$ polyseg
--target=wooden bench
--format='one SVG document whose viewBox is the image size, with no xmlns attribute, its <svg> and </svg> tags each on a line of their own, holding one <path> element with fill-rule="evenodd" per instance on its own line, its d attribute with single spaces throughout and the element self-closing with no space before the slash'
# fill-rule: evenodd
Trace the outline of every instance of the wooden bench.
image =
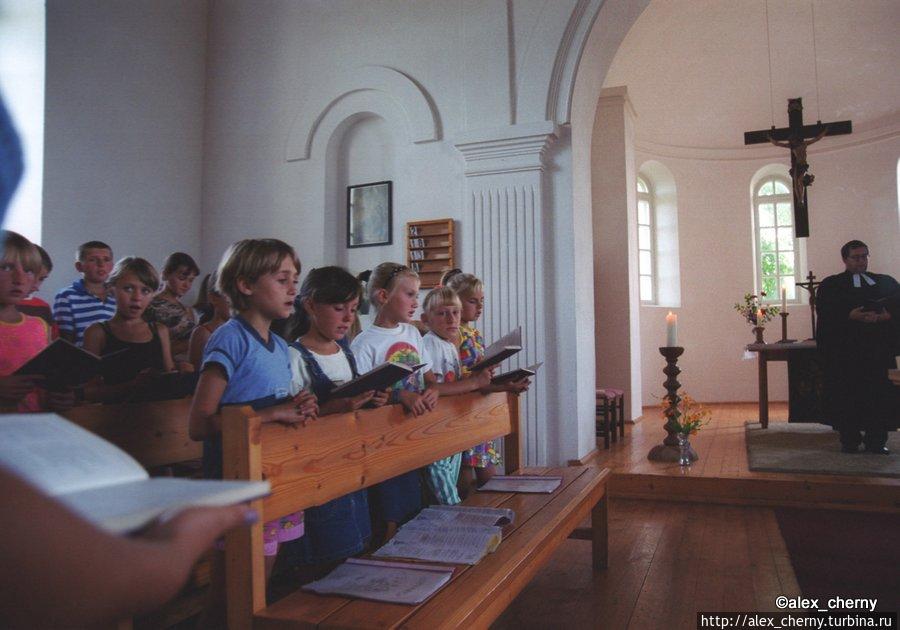
<svg viewBox="0 0 900 630">
<path fill-rule="evenodd" d="M 127 403 L 107 405 L 91 404 L 74 407 L 63 414 L 67 419 L 113 443 L 133 457 L 145 468 L 151 469 L 202 458 L 202 443 L 193 441 L 189 435 L 189 416 L 192 398 L 188 398 L 142 403 Z"/>
<path fill-rule="evenodd" d="M 564 481 L 554 494 L 475 493 L 465 504 L 512 508 L 516 513 L 515 523 L 504 530 L 504 539 L 498 549 L 475 566 L 457 566 L 452 581 L 422 605 L 410 606 L 364 601 L 297 591 L 267 607 L 261 524 L 229 533 L 226 540 L 226 574 L 229 628 L 348 627 L 410 628 L 487 627 L 508 605 L 584 518 L 592 517 L 591 537 L 595 571 L 607 565 L 607 483 L 609 471 L 586 466 L 554 469 L 522 469 L 529 474 L 558 474 Z M 505 455 L 508 472 L 519 470 L 520 440 L 517 397 L 500 393 L 483 396 L 479 394 L 441 398 L 436 410 L 414 419 L 396 406 L 325 417 L 297 428 L 262 422 L 248 406 L 223 410 L 225 479 L 268 479 L 272 486 L 271 496 L 253 503 L 264 522 L 321 503 L 418 468 L 492 438 L 506 435 Z"/>
</svg>

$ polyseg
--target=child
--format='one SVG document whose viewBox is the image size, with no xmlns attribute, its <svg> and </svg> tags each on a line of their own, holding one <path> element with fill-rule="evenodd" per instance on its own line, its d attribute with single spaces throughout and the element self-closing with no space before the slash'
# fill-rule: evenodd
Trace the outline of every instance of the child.
<svg viewBox="0 0 900 630">
<path fill-rule="evenodd" d="M 85 330 L 93 323 L 105 321 L 113 317 L 116 311 L 115 299 L 111 291 L 107 290 L 106 281 L 112 268 L 113 255 L 110 247 L 101 241 L 89 241 L 78 247 L 75 268 L 83 277 L 57 293 L 54 301 L 53 316 L 59 328 L 61 337 L 78 345 L 82 345 Z"/>
<path fill-rule="evenodd" d="M 462 305 L 459 343 L 459 353 L 464 376 L 471 374 L 471 368 L 484 356 L 485 348 L 484 338 L 473 324 L 481 315 L 484 304 L 483 282 L 471 274 L 464 273 L 457 268 L 445 273 L 440 283 L 451 288 L 459 295 Z M 474 447 L 463 455 L 459 486 L 461 495 L 464 499 L 471 491 L 475 483 L 482 486 L 493 476 L 495 467 L 502 463 L 494 442 L 491 441 Z M 527 389 L 531 382 L 526 378 L 501 385 L 489 385 L 482 391 L 510 391 L 518 394 Z"/>
<path fill-rule="evenodd" d="M 167 327 L 161 324 L 146 322 L 142 316 L 159 287 L 159 276 L 151 264 L 143 258 L 127 257 L 117 262 L 106 283 L 115 298 L 116 312 L 110 320 L 92 324 L 84 333 L 83 345 L 85 349 L 99 356 L 127 349 L 128 351 L 104 363 L 99 380 L 85 387 L 85 399 L 94 401 L 107 402 L 147 399 L 154 388 L 151 375 L 174 371 Z"/>
<path fill-rule="evenodd" d="M 351 345 L 359 371 L 363 373 L 384 362 L 389 361 L 411 365 L 426 364 L 423 368 L 392 387 L 391 402 L 398 402 L 416 416 L 434 409 L 438 398 L 438 390 L 431 386 L 434 380 L 420 334 L 410 322 L 418 306 L 419 279 L 417 274 L 406 266 L 383 262 L 374 269 L 368 283 L 370 302 L 377 312 L 374 323 L 355 337 Z M 411 471 L 372 487 L 370 491 L 376 525 L 383 530 L 383 537 L 386 541 L 395 533 L 397 526 L 415 515 L 421 508 L 421 487 L 419 471 Z"/>
<path fill-rule="evenodd" d="M 423 338 L 424 347 L 432 362 L 432 369 L 441 394 L 455 394 L 478 390 L 490 385 L 491 372 L 487 370 L 480 371 L 470 378 L 464 379 L 457 346 L 459 334 L 461 306 L 460 299 L 452 289 L 445 287 L 437 287 L 428 293 L 424 301 L 422 321 L 430 329 Z M 454 505 L 461 501 L 457 488 L 462 455 L 458 453 L 450 457 L 439 460 L 426 468 L 426 481 L 439 504 Z"/>
<path fill-rule="evenodd" d="M 164 264 L 162 276 L 165 287 L 151 302 L 144 317 L 149 322 L 160 322 L 168 328 L 171 342 L 173 358 L 178 362 L 186 364 L 181 368 L 186 369 L 189 340 L 192 331 L 197 324 L 193 310 L 187 307 L 180 301 L 190 290 L 194 281 L 199 273 L 199 268 L 191 256 L 182 252 L 176 252 L 168 256 Z"/>
<path fill-rule="evenodd" d="M 61 410 L 71 406 L 75 400 L 71 392 L 46 392 L 36 389 L 44 383 L 42 377 L 34 375 L 15 375 L 14 372 L 45 348 L 49 342 L 49 329 L 45 321 L 40 318 L 23 314 L 18 311 L 18 306 L 31 290 L 35 276 L 41 270 L 41 260 L 37 249 L 24 237 L 14 232 L 4 231 L 0 235 L 2 246 L 0 253 L 0 406 L 9 411 L 33 412 L 46 409 Z"/>
<path fill-rule="evenodd" d="M 39 272 L 35 277 L 30 296 L 19 304 L 18 311 L 24 314 L 39 317 L 45 321 L 50 327 L 52 340 L 59 336 L 58 328 L 52 317 L 52 312 L 49 304 L 35 294 L 40 290 L 42 284 L 47 278 L 51 272 L 53 267 L 52 261 L 45 249 L 38 245 L 32 244 L 37 250 L 41 258 L 41 268 Z"/>
<path fill-rule="evenodd" d="M 201 282 L 200 288 L 195 301 L 192 307 L 195 316 L 199 325 L 206 323 L 212 319 L 213 315 L 213 306 L 209 300 L 209 293 L 210 289 L 215 287 L 214 279 L 211 285 L 211 279 L 215 274 L 206 274 Z"/>
<path fill-rule="evenodd" d="M 293 249 L 284 242 L 274 239 L 245 239 L 232 244 L 224 255 L 218 269 L 217 290 L 229 298 L 235 316 L 216 330 L 206 344 L 199 380 L 190 413 L 189 430 L 192 439 L 204 441 L 203 463 L 205 477 L 222 478 L 222 447 L 219 409 L 225 405 L 249 405 L 260 411 L 262 422 L 301 423 L 316 416 L 317 409 L 314 396 L 303 392 L 292 398 L 290 359 L 286 342 L 268 329 L 273 319 L 289 317 L 292 311 L 300 263 Z M 296 539 L 303 535 L 302 512 L 296 512 L 265 524 L 263 536 L 267 575 L 270 575 L 280 543 Z M 223 554 L 217 554 L 212 596 L 214 612 L 220 612 L 224 593 L 222 580 Z"/>
<path fill-rule="evenodd" d="M 292 395 L 306 389 L 314 393 L 319 405 L 319 416 L 353 411 L 365 405 L 382 406 L 388 401 L 388 392 L 369 391 L 352 398 L 328 399 L 333 388 L 358 376 L 355 360 L 346 335 L 355 318 L 362 290 L 357 279 L 343 268 L 332 266 L 310 270 L 298 294 L 299 310 L 295 313 L 297 341 L 290 345 L 291 366 L 293 375 Z M 328 570 L 333 563 L 362 552 L 371 539 L 371 527 L 366 490 L 360 490 L 304 512 L 305 535 L 299 542 L 304 563 L 319 566 L 319 570 Z"/>
<path fill-rule="evenodd" d="M 212 333 L 229 319 L 230 312 L 227 298 L 216 288 L 217 274 L 213 272 L 205 277 L 200 289 L 205 289 L 206 294 L 203 298 L 212 310 L 210 318 L 193 329 L 189 342 L 188 357 L 190 362 L 197 371 L 200 367 L 205 346 Z"/>
</svg>

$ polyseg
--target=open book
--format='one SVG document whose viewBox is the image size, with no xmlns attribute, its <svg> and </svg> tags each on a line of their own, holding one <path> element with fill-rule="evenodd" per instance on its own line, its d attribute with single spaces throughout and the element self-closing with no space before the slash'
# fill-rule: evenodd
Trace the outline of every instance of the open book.
<svg viewBox="0 0 900 630">
<path fill-rule="evenodd" d="M 411 366 L 392 362 L 387 362 L 379 365 L 362 375 L 333 389 L 330 393 L 331 398 L 343 398 L 356 396 L 365 392 L 372 390 L 380 391 L 392 386 L 396 382 L 406 378 L 427 364 L 420 364 Z"/>
<path fill-rule="evenodd" d="M 493 377 L 490 382 L 493 384 L 499 384 L 511 382 L 519 380 L 523 378 L 534 376 L 537 370 L 542 366 L 542 362 L 540 362 L 528 367 L 515 369 Z"/>
<path fill-rule="evenodd" d="M 453 505 L 433 505 L 422 510 L 416 518 L 428 520 L 436 520 L 461 525 L 503 526 L 513 523 L 515 516 L 514 510 L 506 508 L 499 508 Z"/>
<path fill-rule="evenodd" d="M 40 375 L 46 377 L 46 383 L 49 389 L 59 389 L 69 386 L 75 386 L 84 384 L 100 373 L 103 364 L 128 352 L 128 347 L 100 357 L 75 345 L 68 341 L 60 338 L 55 340 L 17 370 L 15 373 L 21 375 Z"/>
<path fill-rule="evenodd" d="M 269 482 L 202 480 L 168 478 L 150 478 L 138 462 L 112 444 L 55 414 L 9 414 L 0 416 L 0 464 L 64 504 L 85 519 L 113 533 L 122 533 L 138 529 L 160 516 L 173 513 L 185 507 L 207 505 L 228 505 L 255 499 L 269 494 Z"/>
<path fill-rule="evenodd" d="M 489 481 L 479 488 L 477 491 L 525 493 L 552 493 L 560 486 L 562 478 L 558 476 L 520 475 L 503 476 L 495 475 Z"/>
<path fill-rule="evenodd" d="M 495 526 L 457 524 L 449 521 L 417 517 L 403 525 L 393 538 L 372 555 L 376 557 L 386 557 L 403 558 L 458 564 L 476 564 L 488 553 L 493 552 L 502 541 L 502 528 Z"/>
<path fill-rule="evenodd" d="M 321 594 L 334 594 L 386 602 L 413 605 L 423 602 L 451 579 L 453 572 L 453 567 L 415 563 L 406 563 L 350 558 L 336 568 L 325 577 L 302 587 L 303 589 Z"/>
<path fill-rule="evenodd" d="M 485 349 L 485 353 L 483 357 L 480 361 L 470 368 L 473 371 L 478 371 L 498 364 L 522 350 L 521 341 L 521 326 L 513 331 L 502 337 Z"/>
</svg>

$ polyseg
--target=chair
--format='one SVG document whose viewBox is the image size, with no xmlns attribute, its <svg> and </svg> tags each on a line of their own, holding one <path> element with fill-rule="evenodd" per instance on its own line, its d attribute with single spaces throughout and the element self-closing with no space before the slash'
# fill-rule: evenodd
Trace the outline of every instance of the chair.
<svg viewBox="0 0 900 630">
<path fill-rule="evenodd" d="M 613 388 L 596 388 L 596 436 L 604 438 L 604 448 L 608 449 L 611 441 L 616 443 L 618 436 L 625 437 L 624 422 L 624 390 Z"/>
</svg>

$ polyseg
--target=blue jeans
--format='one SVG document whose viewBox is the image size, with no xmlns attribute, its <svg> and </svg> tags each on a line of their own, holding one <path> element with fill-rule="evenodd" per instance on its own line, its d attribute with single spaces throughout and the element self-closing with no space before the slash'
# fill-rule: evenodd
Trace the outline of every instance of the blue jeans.
<svg viewBox="0 0 900 630">
<path fill-rule="evenodd" d="M 306 564 L 322 564 L 344 559 L 362 552 L 366 547 L 371 537 L 371 525 L 366 490 L 360 490 L 330 501 L 323 505 L 306 509 L 304 513 L 305 536 L 293 544 L 299 545 L 300 561 Z"/>
</svg>

